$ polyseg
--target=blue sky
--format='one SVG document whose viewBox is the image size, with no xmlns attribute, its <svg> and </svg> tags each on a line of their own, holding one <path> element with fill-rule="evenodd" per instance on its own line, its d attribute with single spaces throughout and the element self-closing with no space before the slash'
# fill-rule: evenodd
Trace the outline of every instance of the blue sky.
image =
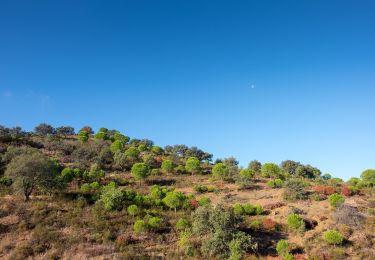
<svg viewBox="0 0 375 260">
<path fill-rule="evenodd" d="M 375 1 L 331 1 L 175 1 L 15 1 L 0 1 L 0 124 L 11 126 L 19 125 L 29 130 L 42 121 L 55 125 L 71 125 L 77 128 L 89 124 L 95 129 L 103 126 L 119 130 L 132 137 L 149 138 L 159 145 L 178 144 L 196 145 L 218 157 L 235 156 L 243 166 L 253 159 L 276 162 L 291 159 L 311 164 L 338 177 L 358 176 L 362 170 L 375 167 L 375 123 L 374 119 L 375 103 Z"/>
</svg>

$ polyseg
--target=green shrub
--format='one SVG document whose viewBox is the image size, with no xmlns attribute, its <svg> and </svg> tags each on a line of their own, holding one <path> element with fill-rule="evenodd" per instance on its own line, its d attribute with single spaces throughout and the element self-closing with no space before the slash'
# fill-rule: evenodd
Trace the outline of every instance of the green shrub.
<svg viewBox="0 0 375 260">
<path fill-rule="evenodd" d="M 244 213 L 247 215 L 255 215 L 256 213 L 256 206 L 252 206 L 254 205 L 247 203 L 242 205 Z"/>
<path fill-rule="evenodd" d="M 250 249 L 253 247 L 253 242 L 250 236 L 243 232 L 236 232 L 229 244 L 230 258 L 228 259 L 233 260 L 242 259 L 244 254 Z"/>
<path fill-rule="evenodd" d="M 156 230 L 161 228 L 162 226 L 163 220 L 161 218 L 157 217 L 151 217 L 148 222 L 148 225 L 151 229 Z"/>
<path fill-rule="evenodd" d="M 170 160 L 163 160 L 161 167 L 161 168 L 166 174 L 174 172 L 173 171 L 174 167 L 174 163 Z"/>
<path fill-rule="evenodd" d="M 255 207 L 255 211 L 256 215 L 262 215 L 264 212 L 264 210 L 262 206 L 260 205 L 256 205 Z"/>
<path fill-rule="evenodd" d="M 216 163 L 212 170 L 212 175 L 215 179 L 219 179 L 224 180 L 228 178 L 229 176 L 229 170 L 228 166 L 222 163 Z"/>
<path fill-rule="evenodd" d="M 211 202 L 210 198 L 206 197 L 201 197 L 198 202 L 200 206 L 202 206 L 210 204 Z"/>
<path fill-rule="evenodd" d="M 111 183 L 103 187 L 101 196 L 100 197 L 100 201 L 102 201 L 106 210 L 114 210 L 118 209 L 118 210 L 122 208 L 123 199 L 123 195 L 122 191 L 117 188 L 115 183 L 111 181 Z"/>
<path fill-rule="evenodd" d="M 134 216 L 138 215 L 140 212 L 139 208 L 138 207 L 138 206 L 133 204 L 133 205 L 128 206 L 127 211 L 129 215 Z"/>
<path fill-rule="evenodd" d="M 124 149 L 124 142 L 120 141 L 121 140 L 117 140 L 112 143 L 110 148 L 112 153 L 115 153 L 119 151 L 123 151 Z"/>
<path fill-rule="evenodd" d="M 195 189 L 193 190 L 199 193 L 204 193 L 208 191 L 208 187 L 207 186 L 198 184 L 199 185 L 194 185 L 193 189 Z"/>
<path fill-rule="evenodd" d="M 194 157 L 189 157 L 186 162 L 185 169 L 192 174 L 196 174 L 200 172 L 200 162 L 198 158 Z"/>
<path fill-rule="evenodd" d="M 186 229 L 189 225 L 187 220 L 183 218 L 181 218 L 177 221 L 176 225 L 176 229 L 181 231 Z"/>
<path fill-rule="evenodd" d="M 66 168 L 64 168 L 61 173 L 61 177 L 63 181 L 68 183 L 69 182 L 73 181 L 73 180 L 76 176 L 76 175 L 73 169 L 72 169 L 68 167 Z"/>
<path fill-rule="evenodd" d="M 11 178 L 7 176 L 4 176 L 0 178 L 0 185 L 8 186 L 8 187 L 12 185 L 13 182 Z"/>
<path fill-rule="evenodd" d="M 138 234 L 143 233 L 147 231 L 147 226 L 144 220 L 138 220 L 134 222 L 133 228 L 134 232 Z"/>
<path fill-rule="evenodd" d="M 375 209 L 373 208 L 368 208 L 367 211 L 368 214 L 371 215 L 375 215 Z"/>
<path fill-rule="evenodd" d="M 285 240 L 281 240 L 279 241 L 278 242 L 276 248 L 277 252 L 279 256 L 284 256 L 288 254 L 289 252 L 289 245 L 287 241 Z"/>
<path fill-rule="evenodd" d="M 166 194 L 166 195 L 162 200 L 164 204 L 170 208 L 175 210 L 176 213 L 177 209 L 182 207 L 186 199 L 186 197 L 183 193 L 179 192 L 171 191 Z"/>
<path fill-rule="evenodd" d="M 144 163 L 137 163 L 133 165 L 131 171 L 133 177 L 137 180 L 141 180 L 145 178 L 149 175 L 150 171 L 150 168 Z"/>
<path fill-rule="evenodd" d="M 277 164 L 271 163 L 265 163 L 261 168 L 261 172 L 262 176 L 267 178 L 270 177 L 279 177 L 281 170 Z"/>
<path fill-rule="evenodd" d="M 287 254 L 283 256 L 283 260 L 294 260 L 294 256 L 290 253 Z"/>
<path fill-rule="evenodd" d="M 344 239 L 343 235 L 336 230 L 329 230 L 323 233 L 323 238 L 325 242 L 331 245 L 341 245 L 343 243 Z"/>
<path fill-rule="evenodd" d="M 283 181 L 280 179 L 274 179 L 276 180 L 271 180 L 266 183 L 267 185 L 268 186 L 272 188 L 278 188 L 282 187 Z"/>
<path fill-rule="evenodd" d="M 233 207 L 234 213 L 237 215 L 259 215 L 263 214 L 264 210 L 262 206 L 261 205 L 257 205 L 255 206 L 251 204 L 248 203 L 244 204 L 237 203 L 233 205 Z"/>
<path fill-rule="evenodd" d="M 288 179 L 284 184 L 284 189 L 285 187 L 284 194 L 284 198 L 287 200 L 292 200 L 290 201 L 299 200 L 303 200 L 308 198 L 308 194 L 306 190 L 306 183 L 303 181 L 299 179 Z"/>
<path fill-rule="evenodd" d="M 253 220 L 250 224 L 250 228 L 256 231 L 261 229 L 262 225 L 262 222 L 259 220 Z"/>
<path fill-rule="evenodd" d="M 341 195 L 337 193 L 333 194 L 328 197 L 329 202 L 332 207 L 336 208 L 340 206 L 345 202 L 345 198 Z"/>
<path fill-rule="evenodd" d="M 297 214 L 290 214 L 287 219 L 288 227 L 295 231 L 299 231 L 303 232 L 305 229 L 305 223 L 302 217 L 301 217 Z"/>
<path fill-rule="evenodd" d="M 85 183 L 80 187 L 80 191 L 86 193 L 90 193 L 98 191 L 100 188 L 100 184 L 97 182 L 94 182 L 90 183 Z"/>
<path fill-rule="evenodd" d="M 243 207 L 242 204 L 238 203 L 237 203 L 233 205 L 233 209 L 235 214 L 240 216 L 244 214 L 245 212 Z"/>
</svg>

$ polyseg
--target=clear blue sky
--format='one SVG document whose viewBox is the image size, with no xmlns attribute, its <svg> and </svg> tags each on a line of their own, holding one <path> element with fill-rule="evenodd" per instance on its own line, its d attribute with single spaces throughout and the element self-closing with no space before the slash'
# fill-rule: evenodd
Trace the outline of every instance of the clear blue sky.
<svg viewBox="0 0 375 260">
<path fill-rule="evenodd" d="M 342 0 L 334 1 L 217 1 L 92 1 L 0 1 L 0 124 L 11 126 L 19 125 L 29 130 L 42 121 L 56 126 L 67 124 L 78 128 L 87 124 L 96 129 L 102 126 L 119 130 L 132 137 L 149 138 L 159 145 L 178 144 L 196 145 L 218 157 L 235 156 L 243 166 L 253 159 L 276 162 L 292 159 L 317 166 L 323 171 L 345 179 L 351 176 L 358 176 L 363 169 L 375 167 L 375 1 Z"/>
</svg>

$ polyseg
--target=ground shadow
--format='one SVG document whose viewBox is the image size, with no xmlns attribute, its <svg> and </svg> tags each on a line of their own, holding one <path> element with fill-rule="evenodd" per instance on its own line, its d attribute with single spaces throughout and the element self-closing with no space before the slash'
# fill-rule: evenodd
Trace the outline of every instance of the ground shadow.
<svg viewBox="0 0 375 260">
<path fill-rule="evenodd" d="M 242 231 L 250 235 L 258 245 L 258 249 L 257 254 L 260 256 L 277 256 L 276 245 L 279 240 L 283 239 L 287 239 L 288 235 L 289 234 L 281 232 L 273 231 L 266 231 L 262 230 L 256 231 L 249 229 L 243 229 Z"/>
<path fill-rule="evenodd" d="M 175 184 L 176 182 L 176 180 L 174 179 L 156 179 L 154 180 L 148 180 L 145 182 L 149 185 L 153 185 L 166 186 L 170 186 Z"/>
</svg>

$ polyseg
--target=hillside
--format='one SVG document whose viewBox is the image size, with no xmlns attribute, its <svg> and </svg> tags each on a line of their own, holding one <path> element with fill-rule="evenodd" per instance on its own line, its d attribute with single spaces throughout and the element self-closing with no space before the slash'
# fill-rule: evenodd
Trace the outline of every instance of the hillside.
<svg viewBox="0 0 375 260">
<path fill-rule="evenodd" d="M 89 127 L 83 127 L 77 134 L 72 127 L 55 127 L 42 123 L 32 132 L 26 132 L 19 128 L 0 127 L 0 259 L 133 259 L 137 258 L 178 259 L 375 259 L 375 170 L 365 170 L 359 178 L 352 178 L 347 182 L 323 173 L 315 167 L 290 160 L 278 164 L 253 161 L 245 168 L 240 168 L 235 158 L 213 159 L 213 155 L 196 147 L 177 145 L 161 147 L 146 139 L 132 139 L 117 131 L 102 128 L 96 133 Z"/>
</svg>

